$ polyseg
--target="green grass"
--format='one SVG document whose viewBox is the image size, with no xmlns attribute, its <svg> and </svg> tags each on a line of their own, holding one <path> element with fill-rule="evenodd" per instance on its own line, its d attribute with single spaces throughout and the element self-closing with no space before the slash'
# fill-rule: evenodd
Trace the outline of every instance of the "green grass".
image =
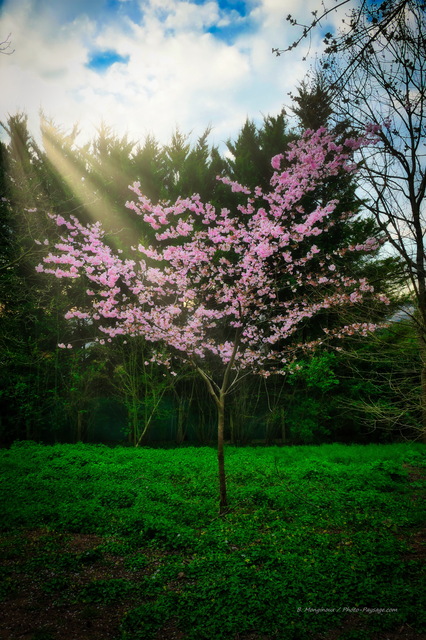
<svg viewBox="0 0 426 640">
<path fill-rule="evenodd" d="M 341 628 L 340 638 L 377 638 L 406 624 L 415 633 L 426 632 L 426 613 L 421 605 L 424 558 L 420 537 L 425 521 L 426 448 L 419 444 L 227 448 L 226 457 L 230 511 L 219 518 L 215 450 L 208 448 L 183 448 L 174 450 L 115 448 L 91 445 L 41 445 L 17 442 L 10 450 L 0 450 L 0 522 L 1 582 L 0 598 L 10 605 L 31 588 L 52 598 L 60 607 L 79 607 L 82 625 L 87 607 L 115 609 L 121 614 L 111 636 L 120 640 L 167 639 L 167 629 L 172 626 L 176 637 L 188 640 L 278 639 L 295 640 L 322 638 L 328 630 Z M 75 536 L 92 536 L 88 550 L 69 546 Z M 58 639 L 50 629 L 40 632 Z"/>
</svg>

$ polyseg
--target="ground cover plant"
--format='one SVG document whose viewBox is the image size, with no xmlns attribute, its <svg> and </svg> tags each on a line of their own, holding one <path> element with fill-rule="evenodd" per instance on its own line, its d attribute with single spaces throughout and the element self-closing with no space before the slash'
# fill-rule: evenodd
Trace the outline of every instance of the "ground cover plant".
<svg viewBox="0 0 426 640">
<path fill-rule="evenodd" d="M 423 605 L 426 454 L 424 445 L 414 443 L 382 445 L 332 445 L 287 447 L 229 447 L 229 511 L 217 516 L 216 450 L 209 448 L 137 449 L 99 445 L 43 445 L 23 441 L 1 451 L 0 612 L 0 638 L 38 640 L 128 640 L 173 639 L 183 640 L 362 639 L 425 639 L 426 615 Z"/>
</svg>

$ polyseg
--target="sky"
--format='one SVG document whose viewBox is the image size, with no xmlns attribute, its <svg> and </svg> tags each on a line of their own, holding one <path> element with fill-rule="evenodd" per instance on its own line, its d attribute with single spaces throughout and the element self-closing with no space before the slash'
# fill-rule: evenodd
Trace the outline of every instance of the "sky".
<svg viewBox="0 0 426 640">
<path fill-rule="evenodd" d="M 118 135 L 128 134 L 130 139 L 141 144 L 149 133 L 163 144 L 168 142 L 176 128 L 196 139 L 211 125 L 210 143 L 223 148 L 226 140 L 235 137 L 247 118 L 260 123 L 264 115 L 277 115 L 284 105 L 290 105 L 289 91 L 294 91 L 309 69 L 309 62 L 302 62 L 308 43 L 281 57 L 272 55 L 272 47 L 286 48 L 298 34 L 285 18 L 290 13 L 304 21 L 312 19 L 309 13 L 320 6 L 317 0 L 207 0 L 0 0 L 0 42 L 11 34 L 12 55 L 0 55 L 0 121 L 5 121 L 8 115 L 23 112 L 28 115 L 30 131 L 37 136 L 40 111 L 67 130 L 78 122 L 81 132 L 79 141 L 83 143 L 95 137 L 97 128 L 102 122 L 112 127 Z M 320 45 L 321 39 L 319 31 L 310 43 L 311 55 Z"/>
</svg>

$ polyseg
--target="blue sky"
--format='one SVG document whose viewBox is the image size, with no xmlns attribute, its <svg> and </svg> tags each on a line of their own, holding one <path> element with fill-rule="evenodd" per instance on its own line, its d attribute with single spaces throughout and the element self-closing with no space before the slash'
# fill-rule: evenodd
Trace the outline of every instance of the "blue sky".
<svg viewBox="0 0 426 640">
<path fill-rule="evenodd" d="M 100 73 L 105 72 L 114 64 L 122 64 L 126 65 L 129 61 L 129 56 L 122 56 L 112 49 L 103 49 L 99 50 L 95 50 L 90 53 L 86 65 L 88 68 Z"/>
<path fill-rule="evenodd" d="M 3 90 L 0 106 L 0 121 L 19 111 L 27 112 L 32 131 L 37 131 L 40 110 L 66 128 L 78 121 L 83 142 L 93 137 L 101 121 L 107 123 L 120 135 L 127 133 L 132 140 L 141 141 L 150 133 L 161 142 L 167 142 L 176 127 L 197 137 L 211 124 L 211 142 L 220 146 L 230 137 L 235 136 L 247 117 L 259 122 L 263 115 L 276 114 L 289 100 L 288 95 L 303 78 L 309 66 L 302 61 L 305 52 L 302 48 L 278 59 L 271 54 L 272 47 L 286 47 L 296 35 L 285 19 L 289 12 L 306 19 L 318 4 L 317 0 L 231 0 L 0 0 L 0 40 L 11 32 L 14 51 L 13 56 L 0 56 L 0 77 Z M 311 52 L 320 44 L 319 39 L 311 44 Z"/>
</svg>

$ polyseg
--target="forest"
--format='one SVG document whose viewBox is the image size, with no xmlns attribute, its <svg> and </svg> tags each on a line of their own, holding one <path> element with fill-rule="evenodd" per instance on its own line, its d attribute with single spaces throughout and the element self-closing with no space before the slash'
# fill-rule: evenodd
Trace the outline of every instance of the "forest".
<svg viewBox="0 0 426 640">
<path fill-rule="evenodd" d="M 293 98 L 292 115 L 266 116 L 260 127 L 247 119 L 235 140 L 227 141 L 228 155 L 209 145 L 209 128 L 193 143 L 177 129 L 168 145 L 161 146 L 149 135 L 141 145 L 117 136 L 106 124 L 99 127 L 97 137 L 89 144 L 78 146 L 78 126 L 71 131 L 41 117 L 41 145 L 28 129 L 26 115 L 18 112 L 2 124 L 10 140 L 1 145 L 1 354 L 1 441 L 5 444 L 24 439 L 46 442 L 175 443 L 209 443 L 215 440 L 215 416 L 205 384 L 188 365 L 179 364 L 175 376 L 151 359 L 153 345 L 141 335 L 131 339 L 96 342 L 95 328 L 80 318 L 64 319 L 68 310 L 81 304 L 85 294 L 85 284 L 62 283 L 35 271 L 48 252 L 48 245 L 58 241 L 58 232 L 48 214 L 77 217 L 83 224 L 100 220 L 113 247 L 126 252 L 131 245 L 153 241 L 153 229 L 124 205 L 133 196 L 128 186 L 139 181 L 141 190 L 154 204 L 196 194 L 218 208 L 241 206 L 241 197 L 216 178 L 223 175 L 250 188 L 267 188 L 273 173 L 271 159 L 303 136 L 303 131 L 327 125 L 340 140 L 349 133 L 348 123 L 334 121 L 332 94 L 322 75 L 301 84 Z M 338 199 L 333 229 L 321 240 L 323 253 L 375 236 L 381 242 L 369 255 L 354 254 L 341 259 L 341 268 L 352 277 L 364 278 L 391 301 L 385 306 L 370 298 L 343 310 L 333 310 L 298 327 L 294 343 L 311 341 L 318 333 L 318 325 L 337 326 L 341 321 L 383 323 L 383 328 L 363 336 L 353 336 L 299 355 L 283 374 L 266 378 L 248 374 L 228 398 L 225 439 L 237 445 L 255 442 L 295 444 L 330 442 L 381 442 L 422 438 L 421 377 L 422 366 L 414 317 L 417 304 L 401 256 L 387 249 L 381 229 L 358 193 L 360 177 L 355 175 L 329 177 L 309 198 Z M 351 219 L 338 219 L 343 211 L 357 212 Z"/>
<path fill-rule="evenodd" d="M 0 442 L 6 446 L 19 439 L 40 442 L 86 442 L 181 445 L 186 442 L 204 445 L 216 441 L 216 389 L 222 388 L 223 439 L 233 444 L 266 443 L 296 444 L 389 442 L 426 439 L 426 274 L 424 198 L 426 187 L 424 141 L 425 123 L 424 5 L 412 1 L 354 10 L 348 35 L 325 36 L 327 48 L 320 65 L 297 86 L 279 115 L 265 115 L 260 125 L 248 118 L 223 152 L 209 142 L 209 127 L 196 139 L 177 128 L 166 145 L 149 135 L 141 142 L 119 136 L 104 122 L 91 142 L 80 144 L 78 123 L 70 131 L 41 113 L 39 132 L 29 130 L 26 113 L 11 114 L 0 124 L 6 137 L 0 144 Z M 172 332 L 155 333 L 155 316 L 112 331 L 112 308 L 116 304 L 105 287 L 108 265 L 96 277 L 80 263 L 67 273 L 48 268 L 50 262 L 69 263 L 74 237 L 102 228 L 98 239 L 120 270 L 139 250 L 147 267 L 137 287 L 144 287 L 156 261 L 163 264 L 163 281 L 165 260 L 186 279 L 187 292 L 171 279 L 162 297 L 151 285 L 149 300 L 120 304 L 156 307 L 157 315 L 178 314 L 177 329 L 204 313 L 203 332 L 211 331 L 209 356 L 202 368 L 188 345 L 181 347 L 171 339 Z M 239 258 L 244 252 L 256 259 L 269 284 L 254 284 L 239 311 L 223 301 L 243 275 Z M 252 207 L 259 206 L 258 216 L 273 216 L 280 197 L 281 215 L 291 236 L 287 241 L 283 225 L 249 244 L 234 244 L 247 233 L 264 233 Z M 169 246 L 185 260 L 198 244 L 210 252 L 210 263 L 181 265 L 170 258 Z M 101 309 L 98 294 L 108 300 L 106 336 L 100 340 L 96 317 L 88 313 L 93 293 L 93 309 Z M 227 389 L 217 382 L 223 354 L 234 339 L 236 360 L 226 373 Z M 287 333 L 270 316 L 275 299 L 287 313 Z M 250 335 L 259 337 L 251 361 L 237 362 Z M 186 274 L 198 268 L 215 282 L 215 292 Z M 183 222 L 161 234 L 158 230 L 173 209 Z M 226 225 L 236 231 L 220 244 L 216 233 Z M 315 173 L 308 155 L 325 154 Z M 205 220 L 192 224 L 191 211 L 205 210 Z M 207 244 L 198 225 L 210 225 Z M 66 239 L 57 226 L 70 227 L 76 225 Z M 173 296 L 180 301 L 180 308 L 170 306 Z M 273 245 L 271 234 L 282 234 Z M 96 292 L 86 288 L 96 282 Z M 347 305 L 342 290 L 348 291 Z"/>
</svg>

